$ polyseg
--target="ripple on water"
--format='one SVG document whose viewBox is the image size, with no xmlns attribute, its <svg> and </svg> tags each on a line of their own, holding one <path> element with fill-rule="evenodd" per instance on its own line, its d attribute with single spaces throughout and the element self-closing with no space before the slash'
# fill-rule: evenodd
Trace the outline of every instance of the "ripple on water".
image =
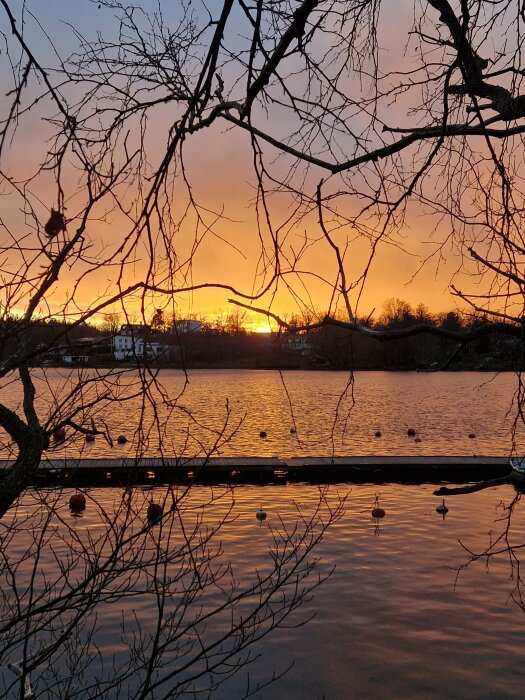
<svg viewBox="0 0 525 700">
<path fill-rule="evenodd" d="M 183 394 L 185 376 L 180 370 L 162 370 L 159 375 L 168 396 L 178 403 L 171 412 L 164 408 L 159 396 L 153 396 L 156 411 L 164 423 L 163 448 L 166 455 L 183 453 L 189 457 L 215 447 L 221 425 L 228 440 L 220 440 L 219 453 L 225 455 L 293 456 L 297 455 L 364 454 L 433 455 L 509 454 L 512 448 L 514 410 L 510 410 L 517 385 L 514 373 L 479 373 L 355 372 L 352 393 L 346 392 L 349 376 L 347 372 L 291 371 L 282 372 L 249 370 L 198 370 L 189 372 L 189 382 Z M 143 409 L 145 431 L 152 427 L 153 410 L 138 397 L 128 401 L 116 401 L 100 408 L 97 417 L 105 420 L 114 438 L 123 432 L 129 439 L 128 444 L 110 447 L 99 436 L 94 443 L 86 443 L 82 435 L 75 445 L 68 443 L 52 450 L 52 455 L 81 454 L 91 457 L 116 457 L 135 453 L 137 420 Z M 45 415 L 49 410 L 46 403 L 53 395 L 78 386 L 78 370 L 49 369 L 44 379 L 41 369 L 34 369 L 40 411 Z M 14 383 L 2 388 L 2 400 L 10 406 L 21 405 Z M 525 430 L 518 424 L 515 443 L 517 452 L 525 452 Z M 121 382 L 131 393 L 137 389 L 136 376 L 132 372 Z M 148 449 L 150 454 L 158 449 L 156 431 L 150 430 Z M 408 425 L 416 430 L 421 443 L 407 436 Z M 260 431 L 268 433 L 264 440 L 259 437 Z M 383 437 L 374 437 L 378 429 Z M 467 437 L 472 431 L 476 439 Z"/>
<path fill-rule="evenodd" d="M 507 486 L 446 499 L 451 509 L 444 520 L 434 509 L 439 500 L 432 494 L 433 485 L 340 485 L 329 492 L 348 495 L 347 512 L 331 529 L 316 551 L 325 572 L 335 565 L 335 573 L 291 619 L 295 625 L 315 614 L 315 618 L 305 626 L 289 626 L 260 641 L 255 648 L 262 656 L 249 668 L 252 681 L 261 680 L 293 663 L 290 673 L 257 696 L 268 700 L 372 698 L 523 698 L 525 674 L 521 651 L 525 644 L 525 614 L 510 598 L 515 586 L 506 554 L 486 565 L 484 559 L 465 567 L 470 557 L 460 540 L 472 551 L 482 552 L 503 528 L 501 502 L 508 504 L 514 496 L 513 487 Z M 234 520 L 220 532 L 226 559 L 231 561 L 239 581 L 245 584 L 268 565 L 272 531 L 280 521 L 292 523 L 298 508 L 305 516 L 312 513 L 319 497 L 317 488 L 303 484 L 275 486 L 241 486 L 235 489 Z M 79 533 L 101 531 L 100 514 L 89 499 L 97 502 L 109 514 L 121 498 L 118 489 L 90 489 L 87 509 L 75 523 Z M 121 606 L 115 606 L 104 612 L 101 652 L 126 653 L 120 635 Z M 525 543 L 525 515 L 520 501 L 512 517 L 511 542 Z M 134 611 L 146 627 L 152 601 L 133 599 L 124 603 L 124 614 Z M 247 676 L 241 675 L 216 692 L 214 699 L 240 697 Z M 216 522 L 231 502 L 227 499 L 205 510 L 208 523 Z M 386 515 L 378 524 L 369 516 L 377 493 Z M 68 518 L 68 490 L 58 496 L 57 513 Z M 268 514 L 267 520 L 259 524 L 254 513 L 262 505 Z M 195 487 L 195 499 L 204 500 L 209 492 L 205 487 Z M 34 504 L 29 494 L 23 505 L 29 514 Z M 23 542 L 13 543 L 13 554 L 23 551 Z M 145 498 L 161 493 L 160 488 L 143 493 Z M 212 605 L 217 599 L 211 594 L 206 603 Z M 48 553 L 41 551 L 42 562 L 47 562 Z"/>
</svg>

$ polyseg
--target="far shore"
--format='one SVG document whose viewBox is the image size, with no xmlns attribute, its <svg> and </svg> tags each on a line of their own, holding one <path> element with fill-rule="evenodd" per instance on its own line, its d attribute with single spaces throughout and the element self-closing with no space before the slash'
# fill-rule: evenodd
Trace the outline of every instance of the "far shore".
<svg viewBox="0 0 525 700">
<path fill-rule="evenodd" d="M 490 372 L 516 372 L 520 371 L 519 363 L 495 358 L 489 358 L 484 361 L 459 363 L 449 366 L 441 367 L 434 364 L 430 366 L 403 365 L 377 366 L 356 365 L 352 367 L 348 366 L 337 366 L 326 363 L 301 362 L 297 363 L 259 363 L 252 361 L 240 361 L 202 362 L 190 361 L 186 363 L 174 362 L 150 362 L 147 366 L 153 369 L 166 369 L 186 371 L 199 370 L 233 370 L 298 371 L 320 371 L 401 372 L 419 372 L 424 373 L 447 372 L 460 372 L 464 371 L 485 373 Z M 120 369 L 137 367 L 137 363 L 131 362 L 115 362 L 106 360 L 81 363 L 63 363 L 33 364 L 34 367 L 65 369 L 95 368 L 100 369 Z"/>
</svg>

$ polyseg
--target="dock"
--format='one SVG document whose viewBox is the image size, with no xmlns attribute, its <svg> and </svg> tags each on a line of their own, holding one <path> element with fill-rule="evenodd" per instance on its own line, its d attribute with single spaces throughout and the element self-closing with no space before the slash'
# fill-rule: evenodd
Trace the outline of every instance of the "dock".
<svg viewBox="0 0 525 700">
<path fill-rule="evenodd" d="M 284 458 L 274 457 L 239 456 L 199 458 L 142 457 L 138 458 L 50 458 L 42 461 L 33 485 L 59 484 L 112 485 L 159 483 L 185 484 L 190 483 L 272 483 L 303 482 L 318 483 L 357 482 L 375 482 L 438 483 L 444 481 L 463 483 L 506 476 L 510 471 L 509 458 L 505 456 L 397 456 L 317 456 Z M 13 460 L 0 460 L 0 479 L 12 466 Z"/>
</svg>

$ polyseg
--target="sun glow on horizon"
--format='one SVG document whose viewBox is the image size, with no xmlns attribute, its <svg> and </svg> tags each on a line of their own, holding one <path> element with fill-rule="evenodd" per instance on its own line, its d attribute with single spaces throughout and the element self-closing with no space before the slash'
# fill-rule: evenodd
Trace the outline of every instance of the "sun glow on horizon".
<svg viewBox="0 0 525 700">
<path fill-rule="evenodd" d="M 252 331 L 253 333 L 262 334 L 268 334 L 273 332 L 274 330 L 269 322 L 259 322 L 258 324 L 253 326 Z"/>
</svg>

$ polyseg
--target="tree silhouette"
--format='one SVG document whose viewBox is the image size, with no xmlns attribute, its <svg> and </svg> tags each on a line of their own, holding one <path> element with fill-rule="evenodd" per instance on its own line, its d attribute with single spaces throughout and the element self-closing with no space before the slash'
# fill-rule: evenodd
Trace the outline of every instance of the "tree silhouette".
<svg viewBox="0 0 525 700">
<path fill-rule="evenodd" d="M 13 405 L 0 402 L 0 421 L 13 462 L 0 489 L 0 516 L 5 518 L 33 478 L 54 434 L 66 428 L 69 441 L 97 433 L 112 439 L 103 421 L 103 410 L 139 395 L 144 409 L 136 427 L 136 456 L 163 449 L 153 438 L 162 434 L 159 401 L 171 413 L 184 408 L 164 391 L 159 376 L 143 364 L 82 375 L 58 396 L 33 368 L 47 354 L 68 343 L 68 334 L 88 321 L 119 312 L 124 322 L 146 325 L 157 309 L 174 309 L 181 298 L 211 289 L 229 296 L 234 305 L 258 311 L 292 332 L 329 325 L 387 340 L 427 332 L 451 338 L 461 345 L 497 331 L 523 340 L 524 272 L 523 143 L 525 108 L 521 43 L 525 14 L 511 2 L 424 0 L 415 4 L 407 22 L 396 11 L 396 32 L 389 34 L 391 4 L 377 0 L 280 0 L 271 3 L 224 0 L 209 7 L 193 2 L 133 6 L 120 0 L 98 0 L 90 5 L 97 28 L 59 24 L 38 5 L 0 0 L 5 90 L 0 127 L 2 198 L 0 261 L 2 285 L 0 378 L 19 387 L 21 399 Z M 418 317 L 408 326 L 386 330 L 367 324 L 372 310 L 364 308 L 367 284 L 384 251 L 402 248 L 411 251 L 415 211 L 424 213 L 431 247 L 421 258 L 421 276 L 452 255 L 458 271 L 450 286 L 457 299 L 492 322 L 464 331 L 445 325 L 433 325 Z M 45 346 L 32 340 L 31 327 L 53 317 L 64 325 Z M 293 298 L 304 324 L 289 323 L 278 315 L 279 294 Z M 327 299 L 327 315 L 310 320 L 317 292 Z M 31 665 L 22 635 L 14 638 L 15 649 L 23 648 L 22 681 Z M 88 576 L 83 587 L 95 601 L 99 595 Z M 146 410 L 153 412 L 156 430 L 143 426 Z M 227 426 L 217 426 L 217 444 L 227 437 Z M 55 651 L 64 641 L 57 626 L 53 639 Z M 194 540 L 189 538 L 184 556 L 191 556 Z M 143 697 L 154 691 L 152 684 L 144 686 Z M 517 394 L 522 417 L 523 391 Z M 402 53 L 396 42 L 406 36 Z"/>
</svg>

